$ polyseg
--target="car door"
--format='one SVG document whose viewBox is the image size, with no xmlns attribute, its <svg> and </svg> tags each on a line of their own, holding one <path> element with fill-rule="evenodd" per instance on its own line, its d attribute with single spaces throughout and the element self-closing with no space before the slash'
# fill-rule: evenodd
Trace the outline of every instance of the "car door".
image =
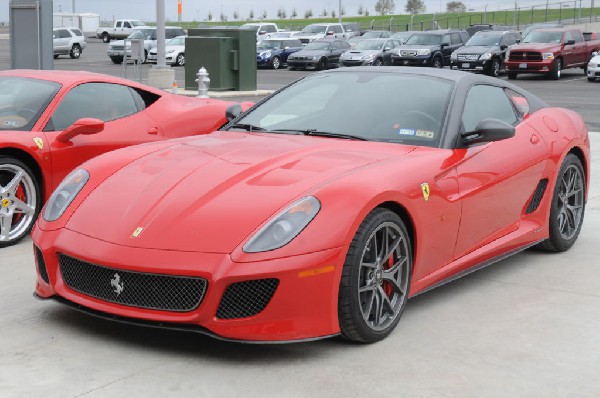
<svg viewBox="0 0 600 398">
<path fill-rule="evenodd" d="M 564 45 L 563 54 L 563 66 L 570 66 L 577 63 L 578 57 L 578 53 L 576 48 L 575 41 L 573 35 L 571 31 L 564 32 L 563 41 Z"/>
<path fill-rule="evenodd" d="M 383 48 L 383 64 L 385 65 L 389 65 L 391 64 L 391 60 L 392 54 L 394 49 L 400 46 L 400 43 L 396 40 L 387 40 Z"/>
<path fill-rule="evenodd" d="M 58 39 L 53 43 L 55 43 L 54 50 L 60 53 L 64 53 L 68 51 L 69 49 L 69 45 L 71 37 L 71 36 L 70 32 L 66 29 L 58 29 L 57 34 L 58 32 Z"/>
<path fill-rule="evenodd" d="M 459 258 L 475 249 L 517 230 L 531 196 L 540 182 L 545 167 L 548 148 L 537 131 L 525 122 L 519 123 L 522 118 L 521 111 L 525 98 L 503 88 L 489 85 L 474 85 L 468 92 L 462 113 L 462 132 L 474 131 L 480 121 L 487 118 L 495 118 L 516 126 L 515 136 L 509 139 L 488 143 L 467 148 L 464 158 L 457 168 L 460 197 L 462 201 L 462 212 L 459 231 L 455 249 L 455 259 Z M 519 97 L 519 108 L 508 96 Z"/>
<path fill-rule="evenodd" d="M 127 86 L 117 84 L 95 82 L 81 84 L 72 88 L 62 97 L 46 123 L 43 130 L 47 140 L 50 144 L 51 160 L 53 172 L 53 186 L 57 184 L 73 169 L 86 160 L 112 150 L 131 145 L 163 139 L 157 123 L 144 112 L 145 103 L 139 92 Z M 59 142 L 55 139 L 65 129 L 81 118 L 95 118 L 104 121 L 104 130 L 98 133 L 89 135 L 78 135 L 66 142 Z"/>
<path fill-rule="evenodd" d="M 588 59 L 587 47 L 585 43 L 584 37 L 580 31 L 571 31 L 575 42 L 574 47 L 574 55 L 576 64 L 583 64 L 587 63 Z"/>
</svg>

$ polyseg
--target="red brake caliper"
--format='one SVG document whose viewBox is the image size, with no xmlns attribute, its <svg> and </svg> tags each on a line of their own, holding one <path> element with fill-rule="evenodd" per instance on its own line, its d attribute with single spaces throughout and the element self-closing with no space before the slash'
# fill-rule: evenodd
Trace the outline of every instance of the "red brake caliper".
<svg viewBox="0 0 600 398">
<path fill-rule="evenodd" d="M 392 293 L 393 289 L 392 284 L 388 281 L 383 281 L 382 287 L 388 298 L 391 298 Z M 393 252 L 392 254 L 386 262 L 384 268 L 384 270 L 388 270 L 392 268 L 394 264 L 394 257 Z"/>
<path fill-rule="evenodd" d="M 26 198 L 25 191 L 23 188 L 22 184 L 19 184 L 19 185 L 15 193 L 15 197 L 20 200 L 26 203 Z M 24 215 L 25 214 L 19 213 L 15 213 L 12 220 L 12 224 L 14 225 L 18 223 Z"/>
</svg>

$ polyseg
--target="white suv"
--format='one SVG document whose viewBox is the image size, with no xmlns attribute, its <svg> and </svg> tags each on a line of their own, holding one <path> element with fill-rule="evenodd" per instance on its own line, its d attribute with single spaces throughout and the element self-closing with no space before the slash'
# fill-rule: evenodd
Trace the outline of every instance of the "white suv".
<svg viewBox="0 0 600 398">
<path fill-rule="evenodd" d="M 312 41 L 327 38 L 331 38 L 344 39 L 345 37 L 344 30 L 341 24 L 312 24 L 307 26 L 301 31 L 295 34 L 294 37 L 300 39 L 303 44 L 306 44 Z"/>
<path fill-rule="evenodd" d="M 86 46 L 86 42 L 83 33 L 77 28 L 69 27 L 53 28 L 53 48 L 54 58 L 56 59 L 61 55 L 69 55 L 71 58 L 76 59 L 80 57 L 83 50 Z"/>
</svg>

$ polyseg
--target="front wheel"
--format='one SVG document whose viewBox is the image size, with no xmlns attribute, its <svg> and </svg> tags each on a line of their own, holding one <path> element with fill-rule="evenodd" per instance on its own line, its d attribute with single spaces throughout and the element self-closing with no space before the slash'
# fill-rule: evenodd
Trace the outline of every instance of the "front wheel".
<svg viewBox="0 0 600 398">
<path fill-rule="evenodd" d="M 273 57 L 271 61 L 271 65 L 272 69 L 276 70 L 280 68 L 281 64 L 280 58 L 276 56 L 274 57 Z"/>
<path fill-rule="evenodd" d="M 184 53 L 179 53 L 176 58 L 175 62 L 177 66 L 184 66 L 185 64 L 185 57 Z"/>
<path fill-rule="evenodd" d="M 498 77 L 500 72 L 500 61 L 498 58 L 494 58 L 489 66 L 489 69 L 488 69 L 486 74 L 493 77 Z"/>
<path fill-rule="evenodd" d="M 41 207 L 41 195 L 38 181 L 27 165 L 20 161 L 14 158 L 5 156 L 0 156 L 0 247 L 4 247 L 12 245 L 19 241 L 29 233 L 36 219 Z"/>
<path fill-rule="evenodd" d="M 539 247 L 545 250 L 553 252 L 560 252 L 568 250 L 576 241 L 580 232 L 584 216 L 586 192 L 586 187 L 585 176 L 582 164 L 578 157 L 573 154 L 568 154 L 564 160 L 557 175 L 557 179 L 552 198 L 549 222 L 549 238 L 539 244 Z"/>
<path fill-rule="evenodd" d="M 382 340 L 391 333 L 398 323 L 408 298 L 412 265 L 412 246 L 406 226 L 400 217 L 392 211 L 377 207 L 362 222 L 349 248 L 342 272 L 338 301 L 338 315 L 342 336 L 347 339 L 358 342 L 370 343 Z"/>
<path fill-rule="evenodd" d="M 562 63 L 561 59 L 556 59 L 553 66 L 552 70 L 550 74 L 550 78 L 553 80 L 559 80 L 561 76 Z"/>
<path fill-rule="evenodd" d="M 513 80 L 515 80 L 516 79 L 518 74 L 515 72 L 507 72 L 508 79 Z"/>
<path fill-rule="evenodd" d="M 121 64 L 123 61 L 123 57 L 119 56 L 111 56 L 110 58 L 113 63 L 116 64 Z"/>
<path fill-rule="evenodd" d="M 319 70 L 323 70 L 327 68 L 327 62 L 325 58 L 321 58 L 318 63 L 316 69 Z"/>
<path fill-rule="evenodd" d="M 111 39 L 108 33 L 104 32 L 102 35 L 102 39 L 103 43 L 109 43 Z"/>
<path fill-rule="evenodd" d="M 443 60 L 440 56 L 436 56 L 433 60 L 432 62 L 432 66 L 435 68 L 443 68 Z"/>
<path fill-rule="evenodd" d="M 378 58 L 378 59 L 375 60 L 373 64 L 373 66 L 381 66 L 383 65 L 383 61 L 382 60 Z"/>
<path fill-rule="evenodd" d="M 595 82 L 596 78 L 594 77 L 587 77 L 587 80 L 590 82 Z"/>
</svg>

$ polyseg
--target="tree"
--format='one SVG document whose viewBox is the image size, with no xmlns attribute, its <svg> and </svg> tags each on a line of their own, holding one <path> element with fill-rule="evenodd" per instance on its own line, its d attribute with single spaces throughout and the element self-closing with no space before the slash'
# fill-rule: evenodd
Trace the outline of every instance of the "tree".
<svg viewBox="0 0 600 398">
<path fill-rule="evenodd" d="M 213 17 L 212 12 L 209 11 L 207 19 L 209 20 L 207 21 L 212 21 L 213 19 Z"/>
<path fill-rule="evenodd" d="M 306 10 L 304 14 L 304 18 L 307 19 L 312 17 L 313 15 L 312 9 L 308 9 L 310 10 Z"/>
<path fill-rule="evenodd" d="M 340 15 L 343 16 L 347 15 L 346 14 L 345 9 L 342 5 L 340 12 Z"/>
<path fill-rule="evenodd" d="M 238 20 L 239 19 L 239 15 L 237 10 L 234 10 L 233 15 L 234 20 Z"/>
<path fill-rule="evenodd" d="M 262 15 L 262 19 L 266 19 L 267 17 L 267 11 L 265 10 L 263 10 Z"/>
<path fill-rule="evenodd" d="M 254 11 L 251 9 L 249 12 L 249 19 L 252 20 L 254 19 Z"/>
<path fill-rule="evenodd" d="M 365 16 L 369 16 L 370 14 L 368 10 L 369 9 L 365 9 L 365 13 L 364 14 Z"/>
<path fill-rule="evenodd" d="M 452 2 L 448 2 L 446 7 L 448 13 L 462 13 L 466 12 L 466 6 L 463 2 L 459 1 L 450 1 Z"/>
<path fill-rule="evenodd" d="M 296 8 L 293 8 L 291 15 L 291 18 L 295 18 L 297 17 L 297 13 Z"/>
<path fill-rule="evenodd" d="M 331 17 L 334 18 L 336 17 L 336 13 L 335 10 L 332 10 L 331 13 Z"/>
<path fill-rule="evenodd" d="M 325 9 L 327 8 L 324 8 L 320 16 L 326 17 L 328 14 L 327 10 Z"/>
<path fill-rule="evenodd" d="M 281 11 L 281 19 L 286 19 L 287 17 L 286 11 L 283 8 Z"/>
<path fill-rule="evenodd" d="M 226 20 L 226 19 L 223 13 L 221 13 L 220 16 L 220 21 L 222 21 L 222 22 Z"/>
<path fill-rule="evenodd" d="M 358 15 L 361 15 L 361 17 L 364 13 L 364 9 L 362 5 L 363 4 L 360 4 L 358 10 Z"/>
<path fill-rule="evenodd" d="M 423 1 L 421 0 L 407 0 L 407 2 L 405 6 L 405 11 L 410 14 L 416 14 L 423 13 L 426 11 L 426 7 Z"/>
<path fill-rule="evenodd" d="M 375 5 L 375 11 L 381 15 L 386 15 L 395 10 L 395 4 L 394 0 L 377 0 L 377 1 Z"/>
<path fill-rule="evenodd" d="M 277 17 L 280 19 L 282 19 L 282 10 L 280 7 L 277 12 Z"/>
</svg>

